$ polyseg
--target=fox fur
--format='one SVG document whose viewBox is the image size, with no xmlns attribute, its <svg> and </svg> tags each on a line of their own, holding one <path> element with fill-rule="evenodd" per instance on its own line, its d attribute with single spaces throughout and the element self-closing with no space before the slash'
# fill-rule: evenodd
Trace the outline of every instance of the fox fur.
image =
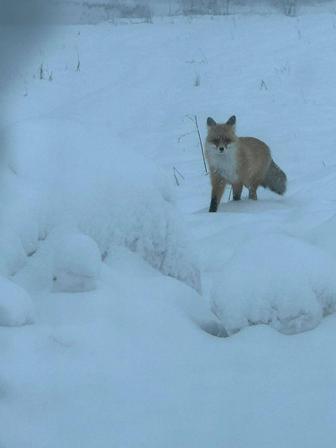
<svg viewBox="0 0 336 448">
<path fill-rule="evenodd" d="M 212 190 L 209 212 L 216 212 L 220 203 L 226 185 L 231 183 L 233 191 L 233 200 L 240 200 L 243 186 L 249 189 L 249 199 L 257 200 L 257 188 L 260 186 L 267 188 L 280 195 L 284 194 L 286 190 L 287 179 L 285 174 L 272 159 L 271 152 L 268 146 L 262 141 L 253 137 L 237 137 L 235 131 L 236 121 L 236 117 L 232 116 L 226 123 L 218 124 L 210 116 L 207 120 L 208 133 L 205 144 L 205 154 L 210 174 Z"/>
</svg>

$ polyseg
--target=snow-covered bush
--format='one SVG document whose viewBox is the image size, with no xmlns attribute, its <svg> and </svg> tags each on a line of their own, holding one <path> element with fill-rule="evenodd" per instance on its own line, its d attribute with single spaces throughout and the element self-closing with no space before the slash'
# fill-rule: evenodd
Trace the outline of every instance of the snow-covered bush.
<svg viewBox="0 0 336 448">
<path fill-rule="evenodd" d="M 15 229 L 24 242 L 27 253 L 37 249 L 39 239 L 47 237 L 55 228 L 68 227 L 89 236 L 96 242 L 102 256 L 107 255 L 113 245 L 122 245 L 138 253 L 148 262 L 164 274 L 178 278 L 196 289 L 200 290 L 200 277 L 181 217 L 176 211 L 172 190 L 163 172 L 150 160 L 136 153 L 135 139 L 116 140 L 97 126 L 91 129 L 77 122 L 48 119 L 20 124 L 7 131 L 7 143 L 11 165 L 16 173 L 10 182 L 27 186 L 26 191 L 21 194 L 21 189 L 12 189 L 11 202 L 16 213 L 10 213 L 7 222 L 11 229 Z M 9 203 L 2 210 L 4 215 L 11 208 Z"/>
<path fill-rule="evenodd" d="M 0 276 L 0 326 L 19 326 L 33 323 L 34 319 L 34 314 L 32 301 L 26 291 L 12 282 Z"/>
<path fill-rule="evenodd" d="M 211 296 L 213 309 L 222 322 L 228 333 L 233 333 L 246 326 L 257 324 L 269 324 L 276 329 L 285 333 L 295 333 L 307 330 L 316 326 L 324 315 L 336 308 L 336 264 L 333 258 L 321 250 L 303 241 L 281 234 L 276 234 L 263 237 L 259 237 L 245 244 L 224 267 L 223 272 L 215 279 Z"/>
<path fill-rule="evenodd" d="M 101 255 L 97 244 L 89 237 L 84 234 L 62 234 L 54 240 L 54 267 L 53 274 L 55 291 L 72 292 L 80 292 L 92 290 L 96 288 L 101 266 Z"/>
</svg>

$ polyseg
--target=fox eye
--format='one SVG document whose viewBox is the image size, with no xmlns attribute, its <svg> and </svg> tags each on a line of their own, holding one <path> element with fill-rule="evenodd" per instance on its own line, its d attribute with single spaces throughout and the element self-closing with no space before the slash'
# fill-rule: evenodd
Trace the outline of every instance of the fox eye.
<svg viewBox="0 0 336 448">
<path fill-rule="evenodd" d="M 224 144 L 227 145 L 231 143 L 231 140 L 229 138 L 225 138 L 224 140 Z"/>
<path fill-rule="evenodd" d="M 213 139 L 213 141 L 212 141 L 214 145 L 218 146 L 220 142 L 219 138 L 215 138 L 217 139 Z"/>
</svg>

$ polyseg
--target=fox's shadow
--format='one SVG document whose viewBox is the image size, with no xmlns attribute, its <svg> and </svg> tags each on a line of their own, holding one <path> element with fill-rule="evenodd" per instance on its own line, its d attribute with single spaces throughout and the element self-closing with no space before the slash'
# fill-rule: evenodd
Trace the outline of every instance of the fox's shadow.
<svg viewBox="0 0 336 448">
<path fill-rule="evenodd" d="M 268 213 L 271 211 L 283 211 L 288 209 L 288 205 L 283 198 L 277 198 L 271 199 L 266 198 L 255 201 L 247 199 L 242 199 L 239 201 L 234 201 L 232 200 L 221 203 L 216 213 L 211 213 L 211 215 L 225 213 L 248 214 L 257 214 Z M 209 213 L 209 206 L 193 212 L 197 214 Z"/>
</svg>

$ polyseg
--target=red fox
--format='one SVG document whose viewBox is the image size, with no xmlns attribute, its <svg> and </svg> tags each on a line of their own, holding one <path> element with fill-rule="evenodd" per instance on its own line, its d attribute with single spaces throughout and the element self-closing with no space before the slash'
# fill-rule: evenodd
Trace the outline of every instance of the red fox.
<svg viewBox="0 0 336 448">
<path fill-rule="evenodd" d="M 257 190 L 258 186 L 266 187 L 280 195 L 285 194 L 287 180 L 286 175 L 276 164 L 272 159 L 269 147 L 262 141 L 252 137 L 237 137 L 235 133 L 236 117 L 232 115 L 226 123 L 222 124 L 218 124 L 210 116 L 207 120 L 208 133 L 205 145 L 205 153 L 210 173 L 212 188 L 209 212 L 216 212 L 227 183 L 232 185 L 233 191 L 233 200 L 240 200 L 243 186 L 247 187 L 249 191 L 249 199 L 257 200 Z"/>
</svg>

